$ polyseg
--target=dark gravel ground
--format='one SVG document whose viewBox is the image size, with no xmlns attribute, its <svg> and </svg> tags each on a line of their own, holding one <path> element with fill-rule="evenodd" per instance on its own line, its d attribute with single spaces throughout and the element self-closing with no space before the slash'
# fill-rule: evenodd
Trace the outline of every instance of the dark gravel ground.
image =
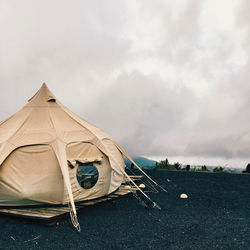
<svg viewBox="0 0 250 250">
<path fill-rule="evenodd" d="M 69 220 L 61 222 L 59 226 L 48 227 L 39 223 L 0 215 L 0 249 L 7 249 L 234 249 L 250 249 L 250 174 L 220 174 L 205 173 L 156 171 L 152 170 L 147 173 L 167 189 L 168 193 L 150 194 L 151 198 L 161 206 L 163 210 L 151 209 L 146 209 L 140 205 L 134 197 L 128 197 L 118 201 L 109 202 L 85 209 L 78 217 L 82 230 L 80 234 L 74 229 Z M 188 194 L 188 199 L 179 199 L 182 192 Z"/>
</svg>

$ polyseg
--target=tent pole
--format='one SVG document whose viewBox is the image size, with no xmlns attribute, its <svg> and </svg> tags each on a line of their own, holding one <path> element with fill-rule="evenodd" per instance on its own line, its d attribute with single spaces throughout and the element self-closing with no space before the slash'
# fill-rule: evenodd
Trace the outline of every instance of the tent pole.
<svg viewBox="0 0 250 250">
<path fill-rule="evenodd" d="M 120 146 L 116 144 L 116 145 L 123 155 L 131 162 L 135 165 L 137 169 L 141 171 L 152 183 L 159 187 L 165 192 L 167 192 L 167 190 L 166 190 L 161 186 L 157 183 L 142 170 L 128 155 Z"/>
<path fill-rule="evenodd" d="M 153 203 L 154 207 L 156 207 L 160 210 L 161 210 L 160 206 L 159 206 L 154 202 L 150 199 L 151 198 L 147 196 L 140 188 L 130 177 L 124 170 L 123 172 L 124 174 L 131 182 L 145 197 L 151 202 Z"/>
</svg>

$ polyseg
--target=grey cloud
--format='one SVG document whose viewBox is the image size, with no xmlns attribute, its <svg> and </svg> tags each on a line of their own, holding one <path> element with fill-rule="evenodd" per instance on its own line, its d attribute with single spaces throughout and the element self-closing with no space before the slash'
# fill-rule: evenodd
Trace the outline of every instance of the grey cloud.
<svg viewBox="0 0 250 250">
<path fill-rule="evenodd" d="M 171 1 L 159 1 L 155 2 L 147 1 L 142 6 L 144 10 L 148 12 L 152 19 L 156 17 L 158 18 L 162 28 L 161 32 L 162 36 L 161 46 L 155 48 L 154 52 L 157 57 L 172 62 L 180 64 L 187 64 L 191 59 L 193 53 L 197 48 L 200 37 L 201 31 L 199 20 L 200 15 L 202 8 L 202 1 L 192 0 L 184 4 L 183 8 L 178 15 L 179 16 L 174 16 L 173 13 L 175 11 L 174 6 Z"/>
<path fill-rule="evenodd" d="M 215 157 L 215 156 L 229 158 L 249 158 L 250 146 L 249 128 L 250 104 L 249 70 L 249 64 L 248 64 L 239 71 L 229 74 L 224 79 L 220 79 L 221 82 L 213 90 L 209 95 L 199 100 L 199 118 L 193 129 L 193 141 L 187 147 L 184 154 L 191 155 L 197 155 Z"/>
<path fill-rule="evenodd" d="M 0 79 L 1 87 L 0 96 L 3 103 L 0 108 L 2 120 L 23 106 L 27 100 L 40 86 L 43 82 L 47 82 L 51 89 L 59 98 L 64 99 L 67 105 L 72 105 L 74 109 L 80 103 L 73 97 L 80 92 L 87 100 L 97 86 L 105 85 L 111 73 L 119 68 L 131 58 L 129 40 L 124 37 L 126 26 L 126 12 L 122 1 L 110 1 L 111 6 L 99 1 L 77 1 L 73 3 L 66 1 L 28 1 L 20 3 L 19 0 L 7 3 L 1 2 L 1 20 L 0 29 L 5 35 L 1 36 L 0 49 Z"/>
<path fill-rule="evenodd" d="M 250 42 L 250 25 L 249 27 L 250 19 L 249 15 L 250 7 L 250 2 L 248 1 L 242 1 L 242 5 L 241 5 L 239 13 L 238 11 L 237 19 L 237 23 L 239 27 L 244 29 L 246 30 L 246 34 L 247 38 L 244 43 L 244 46 L 248 48 L 249 50 Z"/>
<path fill-rule="evenodd" d="M 167 82 L 163 82 L 155 76 L 147 77 L 139 72 L 135 72 L 130 75 L 125 74 L 118 77 L 109 88 L 103 89 L 103 91 L 92 100 L 85 116 L 90 120 L 107 131 L 123 145 L 132 155 L 149 154 L 164 154 L 171 151 L 177 134 L 182 130 L 185 131 L 188 127 L 189 111 L 194 107 L 196 99 L 192 92 L 186 88 L 181 86 L 178 88 L 171 88 Z"/>
<path fill-rule="evenodd" d="M 249 48 L 250 35 L 249 16 L 249 2 L 242 2 L 236 25 L 238 29 L 246 31 L 246 37 L 242 38 L 241 46 L 248 61 L 245 65 L 238 64 L 232 59 L 238 45 L 233 33 L 221 31 L 214 40 L 204 41 L 204 31 L 200 21 L 204 6 L 202 2 L 197 0 L 187 2 L 177 18 L 173 16 L 171 1 L 141 1 L 141 12 L 138 16 L 144 18 L 146 12 L 145 25 L 152 19 L 160 21 L 159 41 L 151 46 L 152 51 L 138 52 L 133 49 L 133 39 L 129 36 L 128 23 L 128 4 L 134 4 L 115 0 L 109 2 L 76 0 L 72 2 L 55 0 L 56 1 L 1 1 L 0 6 L 1 10 L 0 21 L 1 36 L 0 47 L 0 115 L 1 121 L 22 107 L 37 90 L 44 81 L 60 100 L 74 112 L 108 132 L 116 140 L 132 155 L 189 156 L 209 157 L 240 158 L 245 159 L 249 158 L 250 141 L 249 132 L 250 103 Z M 138 70 L 134 65 L 130 71 L 126 67 L 136 62 L 144 64 L 141 58 L 162 61 L 177 70 L 175 72 L 190 72 L 196 76 L 196 83 L 177 74 L 168 78 L 168 68 L 163 79 L 157 71 L 149 73 L 144 69 Z M 201 97 L 196 91 L 198 84 L 205 89 Z"/>
<path fill-rule="evenodd" d="M 193 155 L 207 157 L 223 157 L 227 159 L 236 158 L 249 158 L 250 144 L 250 133 L 246 133 L 248 134 L 234 135 L 229 135 L 226 137 L 220 137 L 209 139 L 208 137 L 204 137 L 203 140 L 200 138 L 188 145 L 186 149 L 186 155 Z"/>
<path fill-rule="evenodd" d="M 197 141 L 187 146 L 186 153 L 188 155 L 193 155 L 207 157 L 220 157 L 231 158 L 233 155 L 231 147 L 231 143 L 229 144 L 227 143 L 232 142 L 227 138 L 223 140 L 223 138 L 219 138 L 212 140 L 205 141 L 207 140 L 207 138 L 203 138 L 203 140 L 199 142 Z"/>
</svg>

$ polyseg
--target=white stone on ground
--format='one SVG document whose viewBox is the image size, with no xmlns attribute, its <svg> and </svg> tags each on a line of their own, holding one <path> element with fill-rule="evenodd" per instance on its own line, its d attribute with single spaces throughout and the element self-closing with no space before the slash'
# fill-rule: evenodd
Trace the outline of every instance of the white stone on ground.
<svg viewBox="0 0 250 250">
<path fill-rule="evenodd" d="M 188 198 L 187 194 L 184 194 L 184 193 L 180 195 L 180 198 L 184 199 Z"/>
</svg>

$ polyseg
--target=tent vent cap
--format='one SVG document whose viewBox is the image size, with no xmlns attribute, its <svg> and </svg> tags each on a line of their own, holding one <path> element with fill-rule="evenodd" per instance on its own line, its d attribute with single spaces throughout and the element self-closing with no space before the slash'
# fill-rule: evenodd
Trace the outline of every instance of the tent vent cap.
<svg viewBox="0 0 250 250">
<path fill-rule="evenodd" d="M 50 96 L 49 96 L 47 101 L 50 102 L 56 102 L 56 99 L 54 97 Z"/>
</svg>

